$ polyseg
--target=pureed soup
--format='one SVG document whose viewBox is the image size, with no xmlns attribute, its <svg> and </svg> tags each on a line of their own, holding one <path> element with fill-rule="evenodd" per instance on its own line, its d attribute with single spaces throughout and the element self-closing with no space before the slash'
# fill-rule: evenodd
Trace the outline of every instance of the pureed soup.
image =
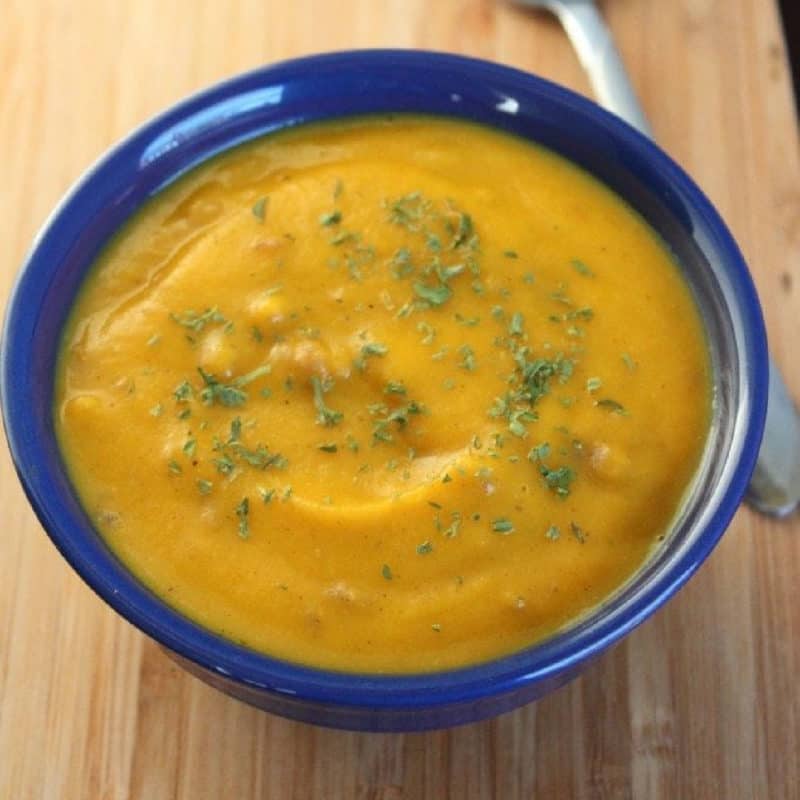
<svg viewBox="0 0 800 800">
<path fill-rule="evenodd" d="M 698 467 L 711 415 L 709 360 L 698 311 L 668 251 L 641 218 L 605 187 L 560 157 L 515 137 L 463 122 L 396 115 L 306 126 L 264 138 L 203 165 L 149 202 L 103 252 L 77 299 L 62 340 L 54 413 L 60 445 L 81 501 L 103 538 L 134 575 L 177 610 L 228 639 L 291 661 L 348 671 L 419 672 L 477 663 L 530 645 L 589 612 L 628 580 L 665 536 Z"/>
</svg>

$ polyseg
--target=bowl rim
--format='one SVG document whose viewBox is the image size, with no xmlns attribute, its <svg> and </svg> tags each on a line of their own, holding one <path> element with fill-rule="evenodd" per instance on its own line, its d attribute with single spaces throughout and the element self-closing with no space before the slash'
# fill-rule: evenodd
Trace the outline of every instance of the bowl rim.
<svg viewBox="0 0 800 800">
<path fill-rule="evenodd" d="M 650 616 L 689 579 L 716 545 L 744 495 L 755 462 L 763 431 L 766 401 L 767 369 L 766 335 L 755 288 L 739 249 L 716 210 L 688 175 L 656 145 L 625 122 L 572 91 L 530 73 L 485 60 L 433 51 L 376 49 L 343 51 L 306 56 L 259 67 L 197 92 L 150 119 L 102 155 L 72 186 L 41 228 L 19 272 L 6 309 L 0 357 L 0 404 L 12 458 L 28 499 L 51 540 L 81 578 L 123 617 L 161 644 L 202 667 L 241 684 L 307 701 L 357 708 L 409 710 L 444 706 L 507 694 L 527 685 L 554 678 L 599 654 Z M 600 618 L 579 636 L 570 636 L 570 630 L 524 650 L 477 665 L 435 672 L 407 674 L 362 674 L 304 666 L 252 651 L 206 630 L 166 605 L 126 572 L 108 549 L 89 540 L 99 538 L 87 521 L 79 528 L 63 524 L 58 498 L 52 498 L 52 475 L 41 467 L 47 444 L 38 440 L 30 423 L 30 398 L 13 391 L 18 373 L 25 368 L 26 348 L 35 332 L 36 312 L 46 289 L 37 278 L 44 268 L 45 247 L 62 226 L 69 230 L 76 197 L 98 185 L 114 162 L 140 156 L 155 139 L 200 110 L 260 87 L 339 70 L 369 71 L 383 66 L 401 69 L 409 73 L 451 75 L 456 87 L 477 80 L 532 97 L 543 96 L 581 115 L 590 125 L 610 135 L 626 153 L 649 162 L 691 199 L 693 210 L 711 232 L 724 259 L 747 334 L 749 412 L 739 459 L 713 517 L 667 573 L 656 576 L 624 608 Z"/>
</svg>

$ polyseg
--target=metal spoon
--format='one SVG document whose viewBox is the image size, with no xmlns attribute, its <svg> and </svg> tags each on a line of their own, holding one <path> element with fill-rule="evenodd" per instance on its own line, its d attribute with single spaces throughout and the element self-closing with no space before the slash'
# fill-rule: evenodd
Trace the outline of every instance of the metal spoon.
<svg viewBox="0 0 800 800">
<path fill-rule="evenodd" d="M 593 0 L 511 0 L 518 6 L 547 10 L 556 15 L 565 30 L 586 72 L 599 103 L 652 139 L 652 132 L 628 78 L 626 71 L 612 38 Z M 748 488 L 747 501 L 765 514 L 782 517 L 794 511 L 800 503 L 800 417 L 775 362 L 770 358 L 769 371 L 768 404 L 765 431 L 755 470 Z"/>
</svg>

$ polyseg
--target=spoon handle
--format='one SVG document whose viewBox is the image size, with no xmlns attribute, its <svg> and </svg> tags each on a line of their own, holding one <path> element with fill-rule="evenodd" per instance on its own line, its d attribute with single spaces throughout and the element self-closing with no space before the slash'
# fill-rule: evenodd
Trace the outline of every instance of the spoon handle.
<svg viewBox="0 0 800 800">
<path fill-rule="evenodd" d="M 611 35 L 594 3 L 590 0 L 548 0 L 543 4 L 557 16 L 576 52 L 578 57 L 588 76 L 595 95 L 602 106 L 616 114 L 648 137 L 653 138 L 651 130 Z"/>
<path fill-rule="evenodd" d="M 800 503 L 800 418 L 777 366 L 770 358 L 768 400 L 765 431 L 756 466 L 745 498 L 753 507 L 766 514 L 782 517 L 794 511 Z M 630 82 L 609 30 L 592 0 L 534 0 L 528 3 L 523 4 L 544 6 L 557 16 L 568 36 L 588 76 L 600 104 L 616 114 L 652 139 L 652 132 Z"/>
</svg>

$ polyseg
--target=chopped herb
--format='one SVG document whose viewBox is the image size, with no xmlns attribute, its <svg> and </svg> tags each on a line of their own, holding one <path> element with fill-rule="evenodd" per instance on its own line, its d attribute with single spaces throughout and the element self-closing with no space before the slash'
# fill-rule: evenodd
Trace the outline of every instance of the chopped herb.
<svg viewBox="0 0 800 800">
<path fill-rule="evenodd" d="M 628 416 L 628 413 L 622 404 L 612 399 L 606 398 L 595 401 L 595 406 L 608 410 L 609 412 L 624 416 Z"/>
<path fill-rule="evenodd" d="M 346 443 L 348 448 L 351 452 L 358 452 L 359 448 L 359 445 L 357 441 L 352 435 L 353 434 L 348 434 L 346 439 Z"/>
<path fill-rule="evenodd" d="M 508 518 L 499 518 L 492 521 L 492 530 L 497 533 L 504 535 L 508 535 L 514 531 L 513 523 Z"/>
<path fill-rule="evenodd" d="M 462 521 L 462 517 L 461 513 L 456 511 L 451 513 L 451 523 L 449 527 L 443 530 L 443 535 L 448 538 L 453 538 L 458 535 Z"/>
<path fill-rule="evenodd" d="M 188 381 L 184 380 L 174 391 L 173 395 L 177 402 L 187 402 L 194 395 L 194 391 L 191 385 Z"/>
<path fill-rule="evenodd" d="M 238 532 L 240 537 L 244 539 L 249 538 L 249 523 L 248 519 L 249 513 L 249 499 L 245 496 L 236 507 L 235 511 L 239 521 L 238 524 Z"/>
<path fill-rule="evenodd" d="M 365 345 L 360 349 L 363 356 L 385 356 L 388 352 L 388 347 L 382 343 L 373 342 Z"/>
<path fill-rule="evenodd" d="M 346 231 L 341 231 L 334 236 L 330 241 L 331 244 L 335 246 L 341 245 L 348 242 L 357 240 L 358 237 L 354 234 Z"/>
<path fill-rule="evenodd" d="M 258 326 L 252 326 L 251 331 L 251 335 L 254 340 L 260 344 L 263 340 L 263 334 Z"/>
<path fill-rule="evenodd" d="M 327 427 L 336 425 L 342 420 L 343 416 L 342 412 L 335 411 L 327 407 L 324 400 L 324 395 L 329 389 L 323 386 L 323 383 L 319 377 L 315 375 L 311 377 L 314 396 L 314 402 L 317 412 L 317 423 Z"/>
<path fill-rule="evenodd" d="M 384 393 L 387 394 L 405 395 L 407 393 L 406 388 L 403 384 L 404 383 L 391 381 L 386 384 L 384 389 Z"/>
<path fill-rule="evenodd" d="M 587 277 L 592 277 L 595 275 L 590 268 L 582 261 L 578 259 L 572 259 L 571 264 L 576 271 L 580 274 Z"/>
<path fill-rule="evenodd" d="M 459 362 L 459 366 L 469 371 L 474 371 L 476 368 L 476 361 L 474 352 L 469 345 L 464 345 L 459 348 L 458 352 L 462 356 L 462 360 Z"/>
<path fill-rule="evenodd" d="M 456 264 L 444 267 L 438 264 L 435 266 L 435 271 L 442 284 L 447 284 L 451 278 L 458 276 L 463 272 L 465 268 L 463 264 Z"/>
<path fill-rule="evenodd" d="M 272 499 L 275 493 L 275 489 L 266 489 L 260 488 L 258 490 L 264 504 L 268 504 Z"/>
<path fill-rule="evenodd" d="M 631 356 L 627 353 L 622 353 L 622 359 L 624 363 L 628 370 L 632 372 L 635 371 L 637 365 Z"/>
<path fill-rule="evenodd" d="M 168 463 L 168 468 L 171 474 L 182 474 L 182 469 L 180 465 L 174 460 L 170 460 Z"/>
<path fill-rule="evenodd" d="M 435 623 L 431 625 L 432 630 L 435 632 L 441 632 L 441 626 L 439 623 Z"/>
<path fill-rule="evenodd" d="M 494 305 L 491 310 L 491 313 L 494 318 L 499 321 L 503 319 L 505 315 L 505 311 L 502 307 L 498 305 Z"/>
<path fill-rule="evenodd" d="M 319 218 L 320 224 L 327 227 L 339 224 L 342 218 L 341 212 L 337 210 L 322 214 Z"/>
<path fill-rule="evenodd" d="M 228 456 L 223 454 L 222 456 L 213 460 L 213 462 L 220 473 L 224 475 L 231 475 L 235 469 L 235 464 Z"/>
<path fill-rule="evenodd" d="M 432 344 L 436 335 L 435 329 L 427 323 L 422 321 L 417 324 L 417 330 L 424 334 L 421 344 L 428 345 Z"/>
<path fill-rule="evenodd" d="M 201 332 L 207 324 L 217 323 L 224 324 L 228 321 L 219 311 L 217 307 L 207 309 L 201 315 L 190 309 L 181 315 L 170 314 L 170 318 L 178 324 L 191 330 L 196 333 Z"/>
<path fill-rule="evenodd" d="M 208 495 L 211 491 L 213 487 L 213 483 L 207 480 L 203 479 L 199 479 L 195 482 L 199 491 L 202 495 Z"/>
<path fill-rule="evenodd" d="M 163 412 L 163 405 L 160 403 L 155 404 L 149 411 L 150 414 L 155 417 L 161 416 Z"/>
<path fill-rule="evenodd" d="M 524 316 L 519 312 L 517 312 L 512 315 L 508 330 L 510 335 L 518 337 L 522 336 L 524 331 L 523 327 L 524 323 Z"/>
<path fill-rule="evenodd" d="M 327 442 L 317 445 L 318 449 L 324 452 L 331 453 L 336 453 L 338 449 L 338 445 L 334 442 Z"/>
<path fill-rule="evenodd" d="M 567 497 L 570 492 L 570 484 L 574 481 L 576 474 L 571 468 L 564 466 L 554 470 L 548 469 L 543 463 L 540 467 L 540 471 L 548 487 L 561 497 Z"/>
<path fill-rule="evenodd" d="M 450 473 L 445 473 L 442 479 L 442 483 L 448 483 L 452 481 L 452 477 L 448 474 Z"/>
<path fill-rule="evenodd" d="M 253 214 L 259 221 L 263 223 L 265 219 L 268 201 L 268 197 L 264 196 L 257 200 L 252 207 L 251 210 Z"/>
<path fill-rule="evenodd" d="M 416 231 L 420 229 L 420 224 L 423 218 L 428 212 L 430 208 L 430 202 L 425 199 L 420 192 L 413 192 L 399 198 L 394 201 L 387 203 L 389 210 L 389 221 L 394 224 L 402 226 L 411 231 Z"/>
<path fill-rule="evenodd" d="M 508 427 L 510 432 L 514 435 L 520 438 L 525 438 L 527 431 L 525 424 L 537 420 L 537 415 L 523 408 L 510 411 L 508 415 Z"/>
<path fill-rule="evenodd" d="M 246 385 L 254 381 L 263 376 L 270 374 L 272 365 L 266 364 L 256 368 L 250 372 L 235 378 L 232 384 L 238 388 Z"/>
<path fill-rule="evenodd" d="M 282 498 L 283 502 L 287 502 L 291 497 L 293 493 L 293 489 L 291 485 L 288 485 L 284 491 Z"/>
<path fill-rule="evenodd" d="M 433 354 L 432 353 L 431 359 L 437 361 L 441 360 L 445 358 L 448 352 L 448 348 L 445 346 Z"/>
<path fill-rule="evenodd" d="M 550 294 L 551 299 L 563 304 L 569 306 L 573 305 L 572 301 L 567 297 L 562 287 L 557 290 L 557 291 Z"/>
<path fill-rule="evenodd" d="M 187 440 L 182 448 L 184 453 L 190 458 L 193 458 L 196 452 L 197 443 L 195 439 L 192 438 Z"/>
<path fill-rule="evenodd" d="M 161 340 L 161 336 L 158 334 L 154 334 L 147 340 L 146 344 L 151 347 L 157 345 Z"/>
<path fill-rule="evenodd" d="M 531 462 L 543 462 L 550 454 L 550 443 L 544 442 L 532 448 L 529 452 L 528 457 Z"/>
<path fill-rule="evenodd" d="M 474 327 L 480 323 L 480 317 L 465 317 L 459 313 L 456 313 L 454 316 L 455 320 L 460 324 L 466 327 Z"/>
<path fill-rule="evenodd" d="M 388 581 L 393 580 L 393 574 L 391 569 L 388 564 L 383 564 L 381 571 L 382 577 Z"/>
<path fill-rule="evenodd" d="M 397 250 L 391 258 L 392 274 L 394 278 L 399 280 L 406 277 L 415 271 L 412 261 L 411 251 L 408 248 L 404 247 Z"/>
<path fill-rule="evenodd" d="M 535 282 L 535 277 L 533 273 L 529 271 L 524 274 L 522 279 L 524 283 L 530 285 Z"/>
<path fill-rule="evenodd" d="M 231 421 L 229 438 L 228 439 L 228 444 L 232 444 L 238 442 L 241 438 L 242 423 L 241 418 L 237 416 Z"/>
<path fill-rule="evenodd" d="M 338 199 L 341 195 L 343 191 L 343 184 L 341 180 L 337 179 L 334 185 L 333 194 L 333 199 Z"/>
<path fill-rule="evenodd" d="M 560 537 L 560 531 L 558 527 L 552 524 L 545 533 L 546 538 L 552 541 L 557 541 Z"/>
<path fill-rule="evenodd" d="M 204 371 L 202 367 L 198 367 L 198 371 L 203 379 L 205 386 L 201 391 L 199 396 L 202 402 L 206 405 L 213 405 L 215 402 L 227 407 L 235 407 L 243 405 L 247 399 L 247 394 L 234 385 L 226 385 L 221 383 L 211 374 Z"/>
<path fill-rule="evenodd" d="M 473 233 L 473 225 L 471 216 L 467 213 L 459 212 L 458 217 L 458 226 L 453 241 L 451 245 L 451 249 L 455 249 L 466 243 Z"/>
<path fill-rule="evenodd" d="M 512 250 L 507 250 L 503 252 L 503 254 L 506 258 L 515 259 L 519 258 L 518 257 L 518 253 L 516 251 Z"/>
<path fill-rule="evenodd" d="M 571 310 L 562 315 L 561 319 L 565 321 L 580 319 L 588 321 L 594 318 L 594 310 L 590 307 L 582 307 L 582 308 Z"/>
<path fill-rule="evenodd" d="M 429 540 L 427 540 L 416 546 L 416 550 L 417 554 L 422 555 L 428 554 L 433 551 L 433 546 Z"/>
<path fill-rule="evenodd" d="M 449 286 L 443 283 L 435 287 L 431 287 L 416 281 L 413 285 L 414 292 L 423 300 L 428 302 L 431 306 L 440 306 L 449 300 L 452 295 L 452 291 Z"/>
<path fill-rule="evenodd" d="M 570 531 L 575 538 L 582 544 L 585 543 L 587 535 L 583 529 L 575 522 L 570 522 Z"/>
<path fill-rule="evenodd" d="M 602 380 L 598 377 L 590 377 L 587 381 L 586 385 L 587 391 L 591 393 L 599 390 L 602 386 Z"/>
<path fill-rule="evenodd" d="M 483 295 L 485 291 L 485 287 L 481 281 L 476 279 L 471 282 L 471 287 L 474 292 L 479 295 Z"/>
<path fill-rule="evenodd" d="M 278 453 L 271 453 L 266 446 L 259 444 L 254 449 L 250 449 L 238 442 L 229 445 L 232 452 L 241 460 L 258 469 L 265 470 L 269 467 L 273 467 L 283 469 L 288 465 L 288 460 L 282 455 Z"/>
</svg>

